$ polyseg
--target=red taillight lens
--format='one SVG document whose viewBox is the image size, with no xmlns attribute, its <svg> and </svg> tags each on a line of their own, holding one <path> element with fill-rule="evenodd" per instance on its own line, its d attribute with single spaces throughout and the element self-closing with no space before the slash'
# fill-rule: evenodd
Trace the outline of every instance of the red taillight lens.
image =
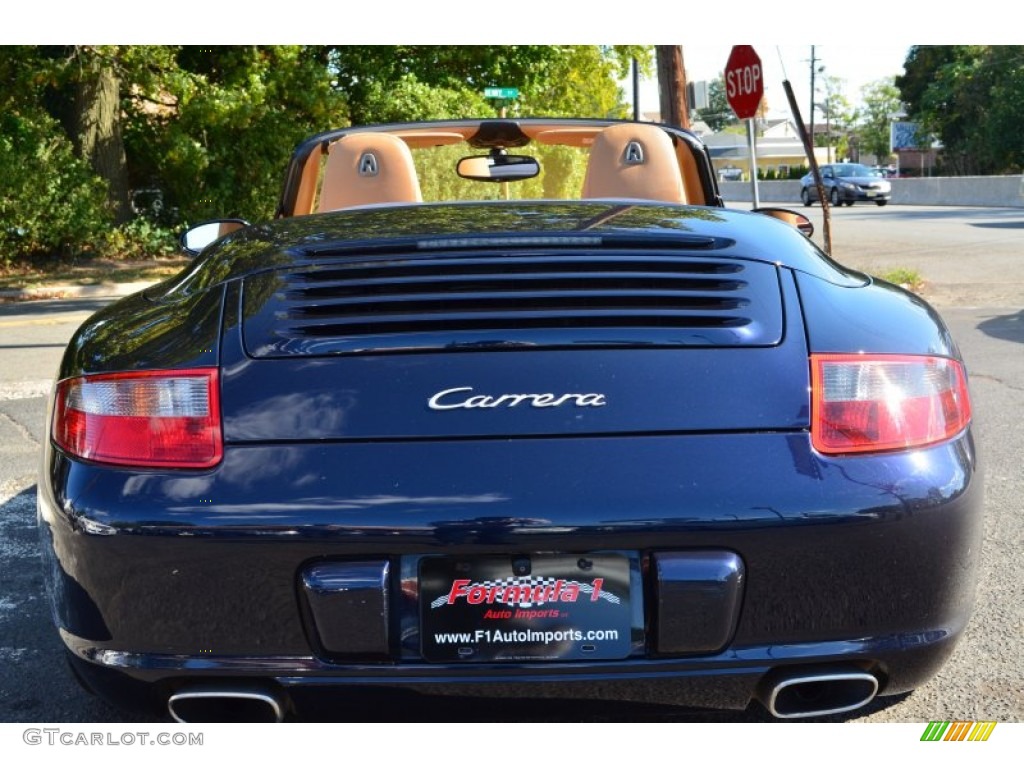
<svg viewBox="0 0 1024 768">
<path fill-rule="evenodd" d="M 964 370 L 959 362 L 948 358 L 929 356 L 823 354 L 811 356 L 812 378 L 812 444 L 820 453 L 837 454 L 905 449 L 927 445 L 951 438 L 967 427 L 971 418 L 971 409 Z"/>
<path fill-rule="evenodd" d="M 58 383 L 52 432 L 54 442 L 65 451 L 83 459 L 116 465 L 175 468 L 204 468 L 218 464 L 222 456 L 218 379 L 216 369 L 198 369 L 105 374 L 68 379 Z"/>
</svg>

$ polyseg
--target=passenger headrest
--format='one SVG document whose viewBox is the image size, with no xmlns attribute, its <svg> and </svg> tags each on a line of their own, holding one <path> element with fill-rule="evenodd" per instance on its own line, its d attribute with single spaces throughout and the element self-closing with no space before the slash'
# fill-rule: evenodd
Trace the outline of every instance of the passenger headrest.
<svg viewBox="0 0 1024 768">
<path fill-rule="evenodd" d="M 654 200 L 677 203 L 687 203 L 687 197 L 680 167 L 671 139 L 667 133 L 656 126 L 638 123 L 625 123 L 606 127 L 596 137 L 590 152 L 582 194 L 582 198 L 620 198 Z"/>
</svg>

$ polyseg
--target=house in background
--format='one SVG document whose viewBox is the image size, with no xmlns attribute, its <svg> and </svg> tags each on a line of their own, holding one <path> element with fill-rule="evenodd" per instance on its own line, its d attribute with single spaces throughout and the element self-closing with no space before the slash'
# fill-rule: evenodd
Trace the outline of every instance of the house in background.
<svg viewBox="0 0 1024 768">
<path fill-rule="evenodd" d="M 755 147 L 757 166 L 761 173 L 772 172 L 783 178 L 787 177 L 792 169 L 809 169 L 809 163 L 795 127 L 789 119 L 757 120 L 757 135 Z M 750 178 L 750 162 L 745 126 L 742 133 L 712 132 L 706 124 L 695 120 L 690 126 L 690 130 L 699 136 L 709 149 L 713 165 L 720 181 L 736 181 Z M 835 161 L 834 150 L 828 147 L 815 147 L 815 155 L 819 165 Z M 642 116 L 645 121 L 660 122 L 660 112 L 645 112 Z"/>
<path fill-rule="evenodd" d="M 789 120 L 775 120 L 759 121 L 755 149 L 757 168 L 764 174 L 770 171 L 785 179 L 793 169 L 806 169 L 810 166 L 803 145 L 795 128 Z M 704 133 L 701 138 L 708 147 L 713 164 L 721 180 L 750 179 L 750 163 L 748 143 L 746 133 Z M 830 162 L 830 147 L 815 147 L 815 155 L 819 164 Z"/>
</svg>

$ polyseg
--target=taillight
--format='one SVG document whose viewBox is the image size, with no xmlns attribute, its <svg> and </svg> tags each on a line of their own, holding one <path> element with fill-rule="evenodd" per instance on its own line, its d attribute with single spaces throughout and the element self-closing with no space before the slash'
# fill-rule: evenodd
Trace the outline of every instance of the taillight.
<svg viewBox="0 0 1024 768">
<path fill-rule="evenodd" d="M 811 356 L 812 380 L 812 445 L 821 453 L 838 454 L 905 449 L 936 443 L 955 436 L 967 427 L 971 418 L 971 409 L 964 370 L 958 361 L 942 357 L 924 356 L 847 354 L 820 354 Z"/>
<path fill-rule="evenodd" d="M 72 455 L 95 462 L 131 466 L 178 468 L 205 468 L 216 464 L 223 458 L 217 371 L 211 368 L 196 369 L 101 374 L 68 379 L 58 383 L 53 420 L 52 435 L 56 444 Z"/>
</svg>

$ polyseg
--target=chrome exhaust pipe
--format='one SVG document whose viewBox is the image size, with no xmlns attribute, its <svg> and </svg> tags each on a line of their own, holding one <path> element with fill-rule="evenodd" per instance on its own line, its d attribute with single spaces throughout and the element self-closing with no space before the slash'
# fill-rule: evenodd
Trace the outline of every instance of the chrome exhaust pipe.
<svg viewBox="0 0 1024 768">
<path fill-rule="evenodd" d="M 200 686 L 184 688 L 171 695 L 168 700 L 168 712 L 174 720 L 180 723 L 196 723 L 200 722 L 215 723 L 243 722 L 252 723 L 283 722 L 285 707 L 281 698 L 270 691 L 262 688 L 231 687 L 225 686 Z"/>
<path fill-rule="evenodd" d="M 783 719 L 816 717 L 837 714 L 858 709 L 873 700 L 879 689 L 878 679 L 872 674 L 858 670 L 831 670 L 819 672 L 807 671 L 790 673 L 778 672 L 764 688 L 759 698 L 773 716 Z"/>
</svg>

